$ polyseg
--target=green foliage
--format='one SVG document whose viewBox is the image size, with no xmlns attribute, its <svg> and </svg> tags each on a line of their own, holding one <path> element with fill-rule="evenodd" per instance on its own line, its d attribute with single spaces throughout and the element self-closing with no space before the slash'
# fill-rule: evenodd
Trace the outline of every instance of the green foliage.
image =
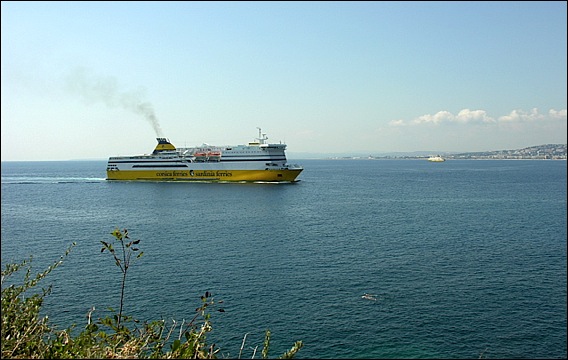
<svg viewBox="0 0 568 360">
<path fill-rule="evenodd" d="M 140 244 L 140 240 L 130 241 L 126 243 L 124 242 L 129 239 L 127 228 L 122 231 L 116 229 L 110 234 L 114 236 L 121 249 L 121 253 L 117 254 L 112 244 L 101 240 L 102 245 L 101 253 L 107 250 L 112 254 L 115 260 L 115 263 L 119 268 L 123 275 L 122 278 L 121 288 L 120 305 L 117 320 L 117 326 L 120 327 L 122 316 L 124 300 L 124 294 L 127 272 L 130 266 L 131 260 L 131 256 L 135 253 L 139 251 L 139 248 L 132 246 Z M 143 252 L 139 252 L 135 259 L 137 259 L 143 256 Z"/>
<path fill-rule="evenodd" d="M 32 293 L 35 286 L 62 262 L 76 244 L 72 244 L 61 258 L 42 272 L 31 278 L 31 267 L 32 257 L 17 264 L 7 264 L 2 273 L 2 303 L 1 346 L 2 358 L 41 359 L 143 358 L 164 359 L 193 358 L 217 358 L 220 350 L 216 345 L 207 343 L 207 334 L 212 331 L 211 311 L 225 312 L 219 306 L 223 301 L 215 301 L 211 293 L 207 292 L 200 298 L 201 302 L 190 322 L 178 322 L 174 320 L 169 325 L 163 320 L 142 323 L 130 316 L 123 315 L 124 293 L 127 273 L 132 260 L 139 259 L 143 254 L 138 247 L 140 240 L 130 241 L 127 230 L 115 229 L 111 234 L 114 238 L 114 243 L 102 241 L 103 247 L 100 252 L 108 251 L 113 256 L 115 263 L 122 273 L 120 306 L 118 314 L 111 309 L 111 315 L 93 320 L 94 307 L 87 313 L 87 323 L 77 336 L 70 335 L 77 325 L 64 330 L 57 330 L 51 327 L 47 316 L 40 318 L 40 312 L 44 297 L 50 294 L 51 286 L 43 288 L 41 292 Z M 6 280 L 23 269 L 26 271 L 21 285 L 5 285 Z M 303 345 L 300 340 L 279 358 L 293 358 Z M 263 358 L 267 358 L 270 344 L 270 331 L 267 329 L 262 354 Z"/>
<path fill-rule="evenodd" d="M 30 255 L 29 260 L 25 260 L 18 264 L 7 264 L 5 268 L 1 273 L 1 284 L 2 288 L 1 303 L 1 314 L 2 324 L 1 328 L 2 346 L 2 358 L 44 358 L 49 349 L 43 337 L 51 332 L 47 316 L 40 318 L 39 314 L 44 297 L 50 293 L 51 287 L 43 288 L 41 293 L 31 294 L 33 288 L 52 271 L 62 263 L 64 256 L 68 255 L 75 243 L 73 243 L 61 258 L 43 272 L 38 274 L 32 279 L 31 274 L 31 264 L 33 259 Z M 8 286 L 4 285 L 12 275 L 26 268 L 22 285 L 12 284 Z"/>
</svg>

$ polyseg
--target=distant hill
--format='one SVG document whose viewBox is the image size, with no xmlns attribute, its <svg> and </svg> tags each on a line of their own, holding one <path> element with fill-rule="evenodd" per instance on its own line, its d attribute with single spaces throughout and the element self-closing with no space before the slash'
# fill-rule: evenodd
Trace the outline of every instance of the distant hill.
<svg viewBox="0 0 568 360">
<path fill-rule="evenodd" d="M 499 159 L 562 159 L 566 160 L 567 156 L 567 144 L 546 144 L 544 145 L 539 145 L 520 149 L 510 150 L 503 150 L 480 152 L 460 153 L 451 155 L 450 158 L 459 159 L 474 159 L 478 158 Z"/>
<path fill-rule="evenodd" d="M 288 152 L 288 159 L 380 159 L 392 159 L 396 158 L 409 159 L 417 159 L 426 158 L 437 153 L 447 159 L 562 159 L 567 160 L 567 144 L 545 144 L 520 149 L 508 150 L 501 150 L 477 152 L 467 152 L 463 153 L 453 152 L 419 151 L 411 152 L 397 152 L 374 154 L 356 152 L 336 153 L 310 153 Z"/>
</svg>

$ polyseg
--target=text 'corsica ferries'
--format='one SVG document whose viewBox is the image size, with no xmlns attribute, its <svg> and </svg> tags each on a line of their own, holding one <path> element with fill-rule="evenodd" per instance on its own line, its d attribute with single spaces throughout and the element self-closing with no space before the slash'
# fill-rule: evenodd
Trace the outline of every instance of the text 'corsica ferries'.
<svg viewBox="0 0 568 360">
<path fill-rule="evenodd" d="M 138 181 L 224 181 L 247 182 L 294 182 L 303 169 L 301 166 L 288 164 L 285 153 L 286 145 L 281 143 L 277 144 L 266 143 L 266 134 L 262 134 L 259 127 L 259 136 L 255 142 L 251 142 L 247 145 L 225 146 L 213 146 L 206 144 L 198 147 L 186 148 L 177 148 L 165 138 L 157 138 L 158 143 L 152 154 L 129 156 L 110 157 L 107 166 L 107 180 Z"/>
</svg>

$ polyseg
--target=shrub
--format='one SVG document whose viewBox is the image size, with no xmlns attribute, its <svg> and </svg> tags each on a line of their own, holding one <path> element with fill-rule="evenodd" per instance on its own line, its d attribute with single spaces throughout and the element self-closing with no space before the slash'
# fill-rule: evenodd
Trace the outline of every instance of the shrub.
<svg viewBox="0 0 568 360">
<path fill-rule="evenodd" d="M 101 252 L 107 251 L 114 257 L 115 263 L 122 273 L 120 304 L 118 313 L 111 309 L 111 315 L 93 321 L 94 306 L 88 313 L 87 323 L 77 336 L 71 336 L 75 324 L 64 330 L 56 330 L 50 326 L 48 316 L 40 318 L 40 312 L 44 297 L 50 294 L 51 286 L 34 293 L 35 287 L 54 269 L 61 264 L 76 243 L 72 244 L 61 258 L 43 272 L 31 278 L 31 269 L 32 257 L 17 264 L 7 264 L 2 273 L 2 285 L 1 306 L 2 314 L 1 335 L 2 358 L 50 359 L 55 358 L 145 358 L 166 359 L 189 358 L 216 358 L 220 350 L 215 344 L 207 344 L 207 335 L 212 329 L 210 318 L 212 309 L 224 312 L 219 306 L 223 301 L 215 301 L 211 293 L 207 292 L 200 297 L 201 303 L 191 321 L 178 323 L 174 320 L 168 324 L 163 320 L 142 322 L 123 314 L 123 304 L 127 275 L 131 261 L 141 258 L 143 254 L 138 247 L 140 240 L 130 241 L 127 229 L 115 229 L 111 234 L 114 238 L 114 243 L 102 241 L 103 246 Z M 10 277 L 26 268 L 22 284 L 5 285 Z M 302 341 L 297 341 L 290 350 L 281 355 L 280 358 L 293 358 L 303 345 Z M 262 358 L 268 358 L 270 343 L 270 331 L 267 329 L 262 351 Z M 243 347 L 246 339 L 246 334 L 243 340 Z"/>
</svg>

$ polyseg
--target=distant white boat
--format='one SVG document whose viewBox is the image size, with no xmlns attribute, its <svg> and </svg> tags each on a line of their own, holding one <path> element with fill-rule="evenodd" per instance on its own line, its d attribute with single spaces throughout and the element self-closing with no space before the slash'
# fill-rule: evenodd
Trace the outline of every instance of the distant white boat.
<svg viewBox="0 0 568 360">
<path fill-rule="evenodd" d="M 433 162 L 442 162 L 447 161 L 444 158 L 439 155 L 435 155 L 437 156 L 432 156 L 428 158 L 428 161 Z"/>
<path fill-rule="evenodd" d="M 366 293 L 361 297 L 364 299 L 376 301 L 377 300 L 376 295 Z"/>
</svg>

